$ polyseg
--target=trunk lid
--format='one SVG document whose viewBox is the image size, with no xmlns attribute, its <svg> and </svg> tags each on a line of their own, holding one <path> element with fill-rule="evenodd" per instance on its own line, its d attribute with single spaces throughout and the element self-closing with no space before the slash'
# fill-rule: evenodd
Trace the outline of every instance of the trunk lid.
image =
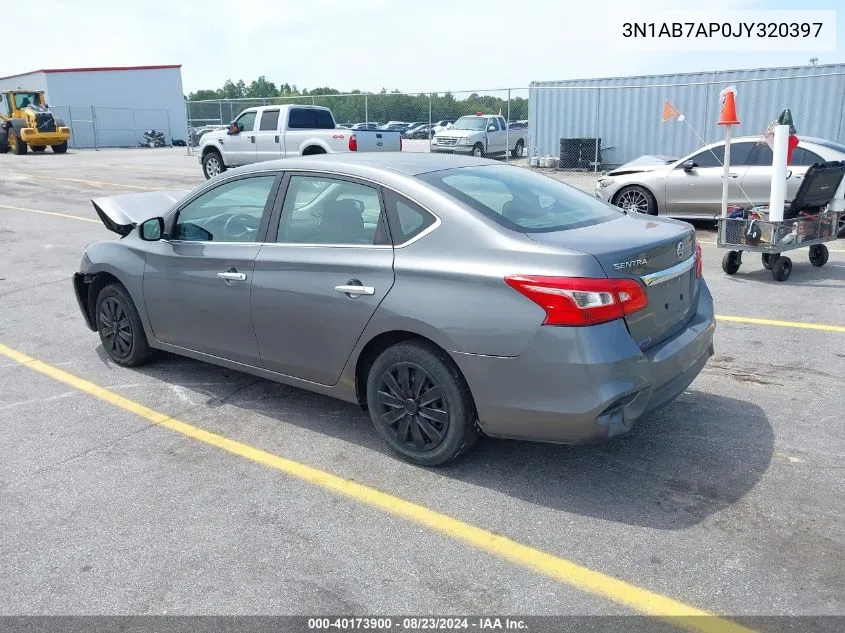
<svg viewBox="0 0 845 633">
<path fill-rule="evenodd" d="M 698 282 L 695 271 L 695 234 L 692 226 L 680 221 L 637 214 L 628 214 L 612 221 L 575 229 L 544 233 L 529 233 L 530 238 L 541 243 L 579 251 L 593 255 L 609 278 L 636 278 L 645 285 L 649 303 L 646 308 L 626 317 L 628 330 L 641 349 L 646 349 L 661 342 L 682 328 L 694 314 L 698 292 Z"/>
<path fill-rule="evenodd" d="M 135 227 L 139 223 L 151 218 L 162 216 L 191 192 L 187 190 L 171 190 L 164 191 L 137 193 L 95 198 L 91 201 L 98 215 L 106 228 L 122 236 L 128 235 Z"/>
</svg>

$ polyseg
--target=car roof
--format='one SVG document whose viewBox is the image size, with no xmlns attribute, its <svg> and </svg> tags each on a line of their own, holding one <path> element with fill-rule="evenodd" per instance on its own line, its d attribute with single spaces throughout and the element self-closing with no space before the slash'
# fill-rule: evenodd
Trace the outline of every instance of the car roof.
<svg viewBox="0 0 845 633">
<path fill-rule="evenodd" d="M 455 168 L 494 165 L 503 165 L 500 161 L 462 156 L 421 152 L 351 152 L 348 153 L 325 154 L 286 158 L 252 164 L 236 169 L 240 173 L 272 169 L 285 170 L 314 170 L 339 171 L 352 175 L 375 171 L 390 171 L 412 176 L 437 171 Z"/>
</svg>

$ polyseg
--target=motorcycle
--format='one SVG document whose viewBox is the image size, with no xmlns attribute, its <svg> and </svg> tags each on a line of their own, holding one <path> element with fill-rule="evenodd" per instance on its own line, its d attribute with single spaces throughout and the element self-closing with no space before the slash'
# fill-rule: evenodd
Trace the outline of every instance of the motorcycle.
<svg viewBox="0 0 845 633">
<path fill-rule="evenodd" d="M 152 129 L 149 129 L 143 133 L 142 139 L 139 143 L 139 147 L 163 147 L 167 146 L 165 136 L 162 132 L 158 132 Z"/>
</svg>

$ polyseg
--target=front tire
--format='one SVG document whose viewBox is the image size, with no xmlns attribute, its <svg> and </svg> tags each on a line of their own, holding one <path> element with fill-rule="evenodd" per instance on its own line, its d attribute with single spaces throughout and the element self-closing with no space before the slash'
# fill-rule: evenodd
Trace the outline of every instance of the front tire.
<svg viewBox="0 0 845 633">
<path fill-rule="evenodd" d="M 652 193 L 642 186 L 635 185 L 622 188 L 614 197 L 613 202 L 614 205 L 623 209 L 627 212 L 637 212 L 650 215 L 658 215 L 658 210 L 656 200 Z"/>
<path fill-rule="evenodd" d="M 8 140 L 9 138 L 9 145 L 12 152 L 17 155 L 26 155 L 28 147 L 26 143 L 22 141 L 21 137 L 15 133 L 15 132 L 12 128 L 9 132 Z"/>
<path fill-rule="evenodd" d="M 792 269 L 792 260 L 788 257 L 780 256 L 774 264 L 773 263 L 772 272 L 773 278 L 777 281 L 782 282 L 786 281 L 790 276 Z"/>
<path fill-rule="evenodd" d="M 66 153 L 68 148 L 68 144 L 66 140 L 64 143 L 51 146 L 53 153 L 60 154 Z"/>
<path fill-rule="evenodd" d="M 391 346 L 378 356 L 369 371 L 367 378 L 367 400 L 370 417 L 377 431 L 393 450 L 410 462 L 424 466 L 437 466 L 447 463 L 471 447 L 478 438 L 479 432 L 475 426 L 476 412 L 469 389 L 457 368 L 447 354 L 432 346 L 411 342 L 404 342 Z"/>
<path fill-rule="evenodd" d="M 211 150 L 203 157 L 202 164 L 203 172 L 207 180 L 210 179 L 226 171 L 226 168 L 221 155 L 215 150 Z"/>
<path fill-rule="evenodd" d="M 724 272 L 729 275 L 734 275 L 739 269 L 741 265 L 741 257 L 739 251 L 729 251 L 723 256 L 722 263 L 722 267 Z"/>
<path fill-rule="evenodd" d="M 472 156 L 478 158 L 483 158 L 484 156 L 484 150 L 483 146 L 479 143 L 478 143 L 473 147 L 472 152 Z"/>
<path fill-rule="evenodd" d="M 810 247 L 809 252 L 809 260 L 812 265 L 818 267 L 824 266 L 827 262 L 829 258 L 829 249 L 823 244 L 818 244 Z"/>
<path fill-rule="evenodd" d="M 124 367 L 132 367 L 144 364 L 152 357 L 153 351 L 149 345 L 137 310 L 129 294 L 122 285 L 115 283 L 104 287 L 97 297 L 95 309 L 95 320 L 103 347 L 112 361 Z"/>
</svg>

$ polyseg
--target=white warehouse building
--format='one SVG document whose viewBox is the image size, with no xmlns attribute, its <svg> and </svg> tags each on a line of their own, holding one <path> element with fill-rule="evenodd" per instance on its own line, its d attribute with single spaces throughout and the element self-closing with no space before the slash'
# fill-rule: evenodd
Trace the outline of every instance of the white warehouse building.
<svg viewBox="0 0 845 633">
<path fill-rule="evenodd" d="M 45 69 L 0 78 L 0 90 L 43 90 L 48 104 L 56 117 L 62 119 L 71 130 L 70 146 L 78 148 L 113 147 L 133 147 L 138 145 L 145 130 L 152 129 L 164 133 L 168 144 L 174 139 L 183 140 L 187 139 L 187 116 L 181 76 L 181 65 L 159 65 L 153 66 Z"/>
</svg>

